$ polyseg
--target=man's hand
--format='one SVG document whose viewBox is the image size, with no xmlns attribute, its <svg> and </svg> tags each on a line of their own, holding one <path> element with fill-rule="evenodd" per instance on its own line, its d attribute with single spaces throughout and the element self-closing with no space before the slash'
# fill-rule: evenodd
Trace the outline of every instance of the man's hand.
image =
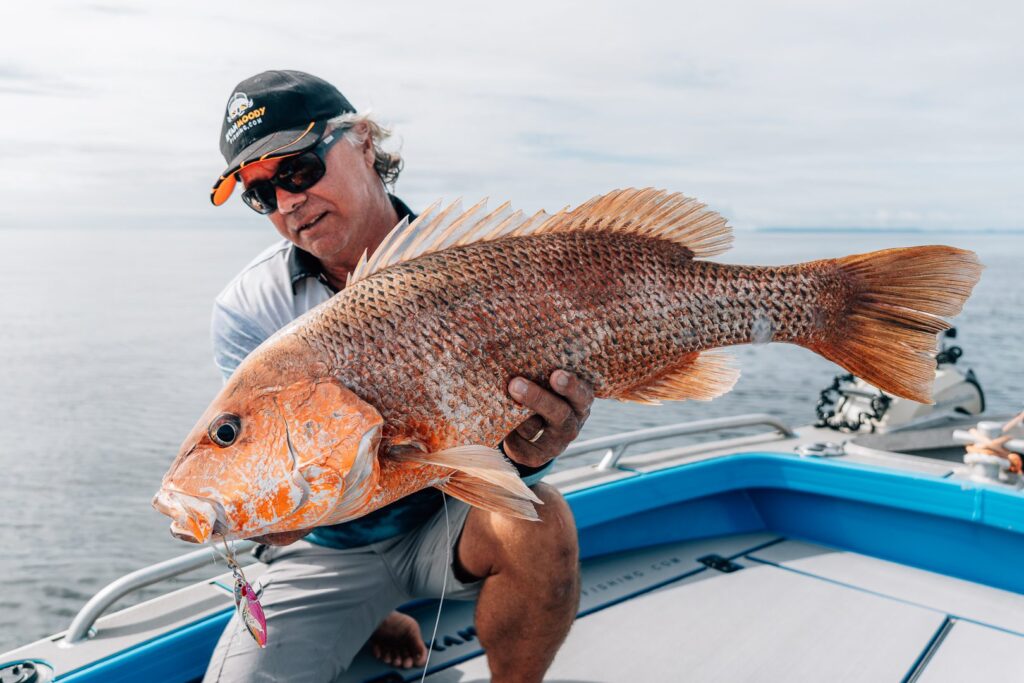
<svg viewBox="0 0 1024 683">
<path fill-rule="evenodd" d="M 510 395 L 522 405 L 536 413 L 517 427 L 504 441 L 504 449 L 509 458 L 522 465 L 530 467 L 541 467 L 563 452 L 570 442 L 575 439 L 589 415 L 594 396 L 592 388 L 572 374 L 563 370 L 555 370 L 549 380 L 555 394 L 521 377 L 512 378 L 508 388 Z"/>
</svg>

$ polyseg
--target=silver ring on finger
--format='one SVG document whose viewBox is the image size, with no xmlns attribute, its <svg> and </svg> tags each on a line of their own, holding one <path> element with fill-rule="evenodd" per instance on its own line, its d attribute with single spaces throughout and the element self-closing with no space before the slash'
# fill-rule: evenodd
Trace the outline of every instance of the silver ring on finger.
<svg viewBox="0 0 1024 683">
<path fill-rule="evenodd" d="M 542 428 L 537 431 L 537 432 L 532 438 L 528 439 L 528 443 L 536 443 L 543 435 L 545 430 Z"/>
</svg>

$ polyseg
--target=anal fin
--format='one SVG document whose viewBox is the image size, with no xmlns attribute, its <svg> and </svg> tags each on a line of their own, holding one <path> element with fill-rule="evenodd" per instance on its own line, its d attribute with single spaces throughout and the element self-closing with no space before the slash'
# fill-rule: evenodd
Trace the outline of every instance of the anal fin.
<svg viewBox="0 0 1024 683">
<path fill-rule="evenodd" d="M 495 513 L 530 521 L 539 521 L 539 516 L 534 508 L 535 503 L 512 494 L 507 491 L 482 480 L 457 472 L 446 483 L 435 486 L 441 491 L 472 506 Z M 523 489 L 530 491 L 524 484 Z"/>
<path fill-rule="evenodd" d="M 455 471 L 447 481 L 436 485 L 438 489 L 468 504 L 488 511 L 528 520 L 535 521 L 539 519 L 534 505 L 543 503 L 523 482 L 516 470 L 499 450 L 479 445 L 467 445 L 430 453 L 409 449 L 392 455 L 396 460 L 421 464 L 447 467 Z"/>
<path fill-rule="evenodd" d="M 664 400 L 680 401 L 685 400 L 711 400 L 730 391 L 740 376 L 740 372 L 732 356 L 721 351 L 707 351 L 702 353 L 693 353 L 688 355 L 683 362 L 651 380 L 635 386 L 613 397 L 619 400 L 650 404 L 657 404 Z"/>
</svg>

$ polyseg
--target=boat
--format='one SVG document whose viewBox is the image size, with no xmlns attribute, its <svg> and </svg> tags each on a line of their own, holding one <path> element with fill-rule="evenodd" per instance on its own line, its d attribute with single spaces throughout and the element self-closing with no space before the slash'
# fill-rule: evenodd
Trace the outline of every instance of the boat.
<svg viewBox="0 0 1024 683">
<path fill-rule="evenodd" d="M 840 375 L 822 394 L 816 423 L 793 429 L 771 414 L 746 414 L 620 433 L 573 444 L 560 459 L 561 469 L 545 479 L 563 491 L 576 517 L 581 547 L 582 589 L 578 618 L 546 677 L 549 681 L 916 681 L 1024 680 L 1017 653 L 1024 642 L 1024 487 L 1024 480 L 1011 459 L 987 449 L 996 437 L 1003 450 L 1024 454 L 1024 430 L 1019 425 L 1004 434 L 1005 417 L 978 422 L 985 400 L 977 377 L 959 364 L 960 348 L 944 344 L 936 372 L 936 404 L 928 408 L 889 396 L 855 378 Z M 7 683 L 142 681 L 183 682 L 200 680 L 217 639 L 234 608 L 231 576 L 208 547 L 122 576 L 92 596 L 64 631 L 0 655 L 0 681 Z M 362 651 L 339 683 L 466 682 L 487 680 L 488 667 L 473 626 L 473 603 L 444 601 L 426 669 L 394 670 Z M 117 600 L 141 588 L 207 566 L 219 574 L 126 609 L 106 614 Z M 437 600 L 403 605 L 430 639 L 438 613 Z M 245 568 L 250 580 L 257 581 L 264 566 L 254 562 Z M 245 541 L 234 544 L 238 554 L 254 545 Z"/>
</svg>

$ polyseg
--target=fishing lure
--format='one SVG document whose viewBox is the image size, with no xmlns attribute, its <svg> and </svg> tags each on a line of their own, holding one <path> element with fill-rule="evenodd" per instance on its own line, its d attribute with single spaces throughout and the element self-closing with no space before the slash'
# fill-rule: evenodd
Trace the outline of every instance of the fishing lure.
<svg viewBox="0 0 1024 683">
<path fill-rule="evenodd" d="M 265 616 L 257 593 L 246 579 L 242 568 L 234 558 L 232 550 L 224 540 L 225 549 L 224 558 L 231 570 L 234 579 L 233 594 L 237 614 L 249 633 L 261 649 L 267 645 L 267 625 Z"/>
</svg>

